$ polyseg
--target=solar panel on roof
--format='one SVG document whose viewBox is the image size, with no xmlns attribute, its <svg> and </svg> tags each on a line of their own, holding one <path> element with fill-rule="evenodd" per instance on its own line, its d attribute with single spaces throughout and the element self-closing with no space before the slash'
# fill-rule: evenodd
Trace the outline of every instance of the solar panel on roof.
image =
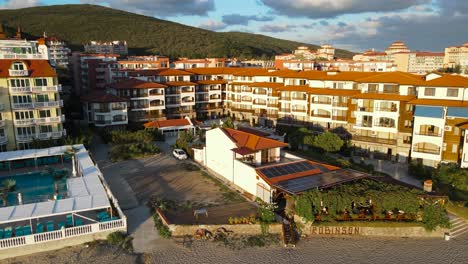
<svg viewBox="0 0 468 264">
<path fill-rule="evenodd" d="M 297 162 L 293 163 L 280 165 L 264 168 L 259 169 L 259 171 L 269 178 L 272 178 L 284 175 L 291 174 L 308 171 L 309 170 L 319 169 L 323 172 L 326 172 L 330 170 L 321 165 L 317 164 L 312 164 L 307 161 L 300 161 L 302 162 Z"/>
</svg>

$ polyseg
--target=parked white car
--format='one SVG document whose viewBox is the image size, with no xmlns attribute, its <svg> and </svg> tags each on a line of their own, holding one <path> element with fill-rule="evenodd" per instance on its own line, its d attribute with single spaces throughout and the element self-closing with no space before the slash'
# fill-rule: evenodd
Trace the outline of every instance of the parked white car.
<svg viewBox="0 0 468 264">
<path fill-rule="evenodd" d="M 174 149 L 173 152 L 173 156 L 178 159 L 180 160 L 184 160 L 188 158 L 188 157 L 184 150 L 180 149 Z"/>
</svg>

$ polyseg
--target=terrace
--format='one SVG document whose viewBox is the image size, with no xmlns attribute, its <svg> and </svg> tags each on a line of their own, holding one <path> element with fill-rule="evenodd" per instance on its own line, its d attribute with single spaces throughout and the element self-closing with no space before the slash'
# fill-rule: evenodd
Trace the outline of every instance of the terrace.
<svg viewBox="0 0 468 264">
<path fill-rule="evenodd" d="M 126 230 L 126 219 L 119 207 L 117 201 L 112 194 L 99 169 L 92 160 L 83 145 L 74 145 L 48 148 L 6 152 L 0 153 L 0 178 L 4 186 L 1 197 L 2 202 L 0 208 L 0 250 L 34 244 L 55 241 L 78 236 L 85 236 L 84 240 L 92 240 L 102 232 L 122 230 Z"/>
</svg>

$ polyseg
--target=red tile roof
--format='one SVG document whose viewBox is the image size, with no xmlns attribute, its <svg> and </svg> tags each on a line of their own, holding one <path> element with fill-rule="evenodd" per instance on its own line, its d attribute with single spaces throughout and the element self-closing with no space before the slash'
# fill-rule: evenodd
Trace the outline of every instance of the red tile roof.
<svg viewBox="0 0 468 264">
<path fill-rule="evenodd" d="M 146 82 L 138 79 L 130 78 L 132 79 L 127 79 L 120 82 L 113 83 L 108 86 L 115 89 L 127 89 L 131 88 L 144 89 L 159 88 L 163 88 L 167 87 L 166 85 L 154 82 Z"/>
<path fill-rule="evenodd" d="M 5 78 L 10 77 L 9 70 L 13 62 L 23 62 L 26 66 L 29 73 L 29 77 L 57 77 L 55 72 L 47 60 L 18 60 L 2 59 L 0 62 L 0 76 Z"/>
<path fill-rule="evenodd" d="M 168 86 L 192 86 L 197 85 L 196 83 L 184 81 L 180 81 L 176 82 L 166 82 L 165 84 Z"/>
<path fill-rule="evenodd" d="M 157 121 L 159 120 L 149 122 L 144 124 L 144 127 L 147 128 L 163 128 L 168 127 L 185 126 L 189 126 L 193 124 L 187 119 L 183 118 L 184 119 L 175 119 L 163 120 Z"/>
<path fill-rule="evenodd" d="M 202 85 L 219 84 L 225 84 L 228 82 L 224 80 L 200 80 L 198 81 L 194 81 L 198 84 Z"/>
<path fill-rule="evenodd" d="M 425 82 L 424 86 L 441 87 L 468 87 L 468 78 L 461 76 L 457 75 L 444 74 L 443 73 L 441 77 L 430 80 Z M 435 73 L 440 75 L 441 75 L 441 73 Z"/>
<path fill-rule="evenodd" d="M 187 71 L 185 71 L 174 69 L 163 68 L 161 69 L 155 69 L 143 70 L 129 71 L 129 75 L 132 76 L 183 76 L 192 75 L 194 74 Z"/>
<path fill-rule="evenodd" d="M 246 148 L 251 150 L 255 152 L 259 150 L 274 148 L 279 147 L 285 147 L 289 145 L 286 143 L 271 139 L 263 137 L 250 133 L 238 130 L 227 128 L 220 128 L 233 142 L 235 142 L 238 148 Z"/>
<path fill-rule="evenodd" d="M 82 96 L 81 99 L 83 101 L 95 103 L 104 103 L 119 102 L 123 102 L 127 101 L 127 99 L 116 96 L 102 91 L 95 91 L 90 94 Z"/>
</svg>

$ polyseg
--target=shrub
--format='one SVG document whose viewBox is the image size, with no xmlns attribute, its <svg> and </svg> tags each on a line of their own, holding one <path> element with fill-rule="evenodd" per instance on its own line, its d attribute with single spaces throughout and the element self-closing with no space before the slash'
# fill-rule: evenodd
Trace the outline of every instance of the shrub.
<svg viewBox="0 0 468 264">
<path fill-rule="evenodd" d="M 133 247 L 132 242 L 133 238 L 122 232 L 116 232 L 109 234 L 107 237 L 107 242 L 112 245 L 117 246 L 127 251 L 128 252 L 133 252 Z"/>
<path fill-rule="evenodd" d="M 335 152 L 339 151 L 344 144 L 344 141 L 337 135 L 333 133 L 329 132 L 319 134 L 312 139 L 311 145 L 320 149 L 321 149 L 326 152 Z"/>
<path fill-rule="evenodd" d="M 431 169 L 425 166 L 420 162 L 416 161 L 413 161 L 409 164 L 408 169 L 409 174 L 423 180 L 432 178 L 431 177 Z"/>
<path fill-rule="evenodd" d="M 450 228 L 450 223 L 449 218 L 448 218 L 444 208 L 441 206 L 437 204 L 430 204 L 432 205 L 428 205 L 424 206 L 422 223 L 423 223 L 425 229 L 429 231 L 434 231 L 438 226 L 446 228 Z"/>
<path fill-rule="evenodd" d="M 168 227 L 165 225 L 164 224 L 160 218 L 158 213 L 154 213 L 153 218 L 154 222 L 159 234 L 162 238 L 169 238 L 173 235 L 172 234 Z"/>
<path fill-rule="evenodd" d="M 435 172 L 433 176 L 433 180 L 440 183 L 448 184 L 459 190 L 468 191 L 468 170 L 459 168 L 457 164 L 453 163 L 449 164 L 441 164 Z"/>
</svg>

